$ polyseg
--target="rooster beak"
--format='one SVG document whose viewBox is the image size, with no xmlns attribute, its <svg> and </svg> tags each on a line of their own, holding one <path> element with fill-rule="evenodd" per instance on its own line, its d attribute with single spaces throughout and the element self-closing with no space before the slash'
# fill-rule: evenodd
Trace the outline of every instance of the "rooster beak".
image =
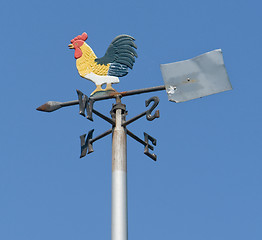
<svg viewBox="0 0 262 240">
<path fill-rule="evenodd" d="M 73 44 L 70 44 L 68 45 L 69 49 L 74 49 L 74 48 Z"/>
</svg>

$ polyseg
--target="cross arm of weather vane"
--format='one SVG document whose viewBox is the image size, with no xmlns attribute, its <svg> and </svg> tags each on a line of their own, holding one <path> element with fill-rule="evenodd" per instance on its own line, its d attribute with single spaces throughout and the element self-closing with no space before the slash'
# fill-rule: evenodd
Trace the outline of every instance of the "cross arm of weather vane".
<svg viewBox="0 0 262 240">
<path fill-rule="evenodd" d="M 92 114 L 93 113 L 110 123 L 111 123 L 114 128 L 115 123 L 114 114 L 113 108 L 111 112 L 112 119 L 107 117 L 94 109 L 93 106 L 93 101 L 85 95 L 77 89 L 77 93 L 79 98 L 79 106 L 80 112 L 79 110 L 80 115 L 85 116 L 85 111 L 87 114 L 87 119 L 93 121 Z M 94 142 L 112 133 L 112 129 L 111 129 L 96 137 L 92 138 L 94 130 L 93 128 L 86 137 L 86 134 L 80 136 L 81 142 L 81 154 L 80 158 L 81 158 L 93 152 L 93 142 Z M 159 118 L 159 109 L 152 115 L 153 110 L 156 108 L 159 103 L 159 97 L 152 97 L 145 102 L 146 107 L 148 107 L 152 101 L 153 105 L 149 109 L 134 117 L 129 120 L 123 122 L 122 126 L 125 127 L 130 124 L 144 116 L 146 116 L 147 120 L 151 121 L 155 119 L 155 118 Z M 155 161 L 156 161 L 156 155 L 149 152 L 149 149 L 154 150 L 153 146 L 149 144 L 149 139 L 155 147 L 156 143 L 156 139 L 155 139 L 146 133 L 144 133 L 145 142 L 127 129 L 127 134 L 134 139 L 140 143 L 145 146 L 144 152 L 145 154 Z M 116 106 L 121 108 L 122 103 L 119 103 L 119 107 L 117 103 Z M 125 112 L 125 107 L 122 106 L 122 107 Z"/>
<path fill-rule="evenodd" d="M 146 115 L 147 120 L 152 121 L 156 118 L 158 118 L 160 117 L 159 110 L 156 111 L 154 115 L 151 115 L 152 112 L 156 107 L 159 103 L 159 98 L 155 96 L 156 97 L 152 97 L 145 102 L 146 107 L 148 107 L 151 102 L 154 102 L 151 108 L 148 110 L 132 118 L 127 121 L 125 121 L 122 125 L 122 126 L 126 126 L 132 123 L 142 117 Z"/>
<path fill-rule="evenodd" d="M 152 116 L 152 111 L 156 108 L 159 103 L 159 98 L 155 96 L 156 97 L 152 97 L 144 102 L 147 108 L 152 101 L 153 103 L 153 104 L 150 109 L 134 117 L 129 120 L 126 121 L 121 125 L 125 127 L 130 124 L 142 117 L 146 115 L 146 117 L 148 121 L 152 121 L 156 118 L 158 118 L 160 117 L 159 110 L 155 110 L 157 111 Z M 155 161 L 156 161 L 157 157 L 155 154 L 151 154 L 149 151 L 149 149 L 154 150 L 154 148 L 153 146 L 149 144 L 149 140 L 151 141 L 154 146 L 156 146 L 156 139 L 144 132 L 144 141 L 127 129 L 127 134 L 135 140 L 144 145 L 144 154 L 145 154 L 149 157 Z"/>
<path fill-rule="evenodd" d="M 122 92 L 117 93 L 114 92 L 105 96 L 97 97 L 93 97 L 89 98 L 94 101 L 92 102 L 103 100 L 114 98 L 118 95 L 122 97 L 135 95 L 145 93 L 159 91 L 166 90 L 165 86 L 163 85 L 159 86 L 153 87 L 148 88 L 133 90 Z M 80 104 L 79 103 L 79 100 L 75 100 L 66 102 L 49 101 L 47 102 L 36 109 L 36 110 L 41 111 L 48 112 L 52 112 L 57 110 L 63 107 L 71 106 Z"/>
<path fill-rule="evenodd" d="M 115 123 L 114 116 L 112 119 L 95 110 L 93 107 L 94 102 L 97 101 L 113 98 L 118 98 L 140 94 L 150 92 L 165 90 L 165 86 L 158 86 L 149 88 L 133 90 L 129 91 L 116 93 L 116 92 L 104 96 L 96 97 L 91 97 L 89 98 L 81 92 L 82 91 L 77 90 L 78 100 L 63 102 L 50 101 L 44 104 L 37 108 L 37 110 L 47 112 L 52 112 L 64 107 L 75 105 L 79 105 L 79 114 L 86 117 L 88 120 L 93 121 L 93 113 L 108 122 L 114 127 Z M 112 133 L 113 129 L 112 128 L 94 138 L 93 137 L 94 128 L 90 131 L 89 131 L 88 135 L 84 134 L 85 135 L 80 136 L 81 144 L 81 154 L 80 158 L 84 157 L 85 155 L 93 152 L 93 143 L 98 140 Z M 152 115 L 152 111 L 155 109 L 159 102 L 158 97 L 152 97 L 145 102 L 146 107 L 148 107 L 152 101 L 153 105 L 149 109 L 134 117 L 122 123 L 122 126 L 125 127 L 130 124 L 144 116 L 146 116 L 147 120 L 151 121 L 159 117 L 159 109 Z M 153 146 L 149 144 L 149 139 L 155 147 L 156 143 L 156 139 L 155 139 L 146 133 L 144 133 L 144 140 L 141 139 L 127 129 L 127 134 L 134 139 L 140 143 L 145 146 L 144 153 L 155 161 L 156 161 L 156 155 L 149 153 L 149 149 L 154 150 Z"/>
</svg>

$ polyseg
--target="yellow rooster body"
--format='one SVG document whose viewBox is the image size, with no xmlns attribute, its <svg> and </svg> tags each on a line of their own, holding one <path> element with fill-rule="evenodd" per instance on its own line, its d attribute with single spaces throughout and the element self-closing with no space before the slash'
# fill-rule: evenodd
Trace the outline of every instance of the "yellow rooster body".
<svg viewBox="0 0 262 240">
<path fill-rule="evenodd" d="M 111 64 L 104 65 L 95 63 L 95 59 L 97 58 L 95 54 L 91 48 L 85 43 L 80 47 L 80 48 L 83 54 L 81 57 L 76 60 L 76 66 L 81 77 L 90 80 L 95 83 L 98 87 L 96 90 L 103 90 L 99 88 L 100 85 L 107 84 L 107 89 L 104 90 L 111 90 L 109 83 L 116 83 L 120 82 L 118 77 L 110 76 L 107 75 L 110 65 Z"/>
</svg>

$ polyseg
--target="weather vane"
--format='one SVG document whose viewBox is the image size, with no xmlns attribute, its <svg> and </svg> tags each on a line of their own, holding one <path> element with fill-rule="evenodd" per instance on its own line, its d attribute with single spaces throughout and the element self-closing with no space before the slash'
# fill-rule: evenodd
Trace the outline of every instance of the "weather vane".
<svg viewBox="0 0 262 240">
<path fill-rule="evenodd" d="M 161 70 L 165 85 L 122 92 L 117 92 L 111 85 L 119 82 L 119 78 L 128 74 L 128 68 L 132 69 L 137 57 L 135 39 L 128 35 L 119 35 L 112 41 L 103 57 L 97 58 L 90 46 L 85 42 L 89 36 L 85 33 L 72 39 L 68 47 L 75 50 L 74 55 L 78 72 L 80 76 L 95 83 L 96 88 L 89 97 L 77 89 L 78 100 L 63 102 L 50 101 L 37 108 L 38 111 L 51 112 L 67 106 L 79 105 L 79 114 L 87 118 L 88 120 L 93 121 L 93 113 L 111 124 L 111 128 L 105 132 L 93 138 L 94 128 L 87 133 L 80 136 L 81 152 L 81 158 L 93 152 L 93 143 L 98 140 L 112 133 L 112 206 L 111 229 L 111 240 L 127 240 L 127 176 L 126 137 L 128 135 L 140 143 L 144 146 L 144 153 L 156 162 L 157 157 L 153 152 L 157 140 L 145 132 L 143 140 L 127 129 L 128 125 L 145 116 L 147 120 L 151 121 L 159 117 L 159 109 L 153 113 L 159 102 L 159 98 L 154 96 L 145 101 L 145 106 L 150 108 L 131 119 L 126 120 L 127 111 L 125 105 L 121 102 L 121 98 L 149 92 L 166 90 L 168 96 L 168 100 L 176 102 L 181 102 L 221 92 L 232 89 L 224 64 L 222 53 L 220 49 L 209 52 L 188 60 L 172 63 L 160 65 Z M 114 98 L 116 99 L 116 103 L 112 107 L 110 113 L 111 117 L 108 117 L 94 109 L 94 102 Z M 106 84 L 104 89 L 101 87 Z"/>
</svg>

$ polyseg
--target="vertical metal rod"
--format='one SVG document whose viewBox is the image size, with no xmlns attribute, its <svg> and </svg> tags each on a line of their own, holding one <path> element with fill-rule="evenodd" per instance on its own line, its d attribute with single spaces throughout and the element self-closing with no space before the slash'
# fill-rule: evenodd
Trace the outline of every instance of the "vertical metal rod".
<svg viewBox="0 0 262 240">
<path fill-rule="evenodd" d="M 114 115 L 115 119 L 115 125 L 113 129 L 112 144 L 112 194 L 111 233 L 111 240 L 128 240 L 127 214 L 127 173 L 126 138 L 126 129 L 122 125 L 125 119 L 126 112 L 122 107 L 126 105 L 121 104 L 120 100 L 118 98 L 117 104 L 113 107 L 112 111 Z"/>
</svg>

